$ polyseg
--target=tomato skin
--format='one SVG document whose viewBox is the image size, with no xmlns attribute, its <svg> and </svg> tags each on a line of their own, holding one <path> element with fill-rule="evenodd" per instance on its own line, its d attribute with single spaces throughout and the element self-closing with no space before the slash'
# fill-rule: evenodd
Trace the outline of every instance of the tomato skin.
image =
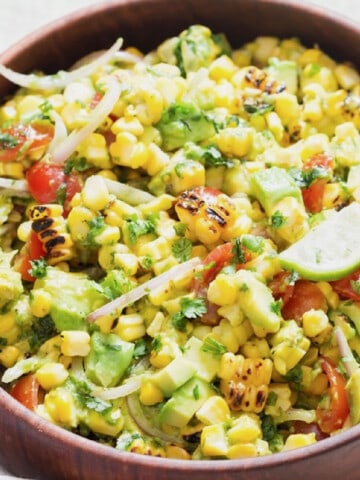
<svg viewBox="0 0 360 480">
<path fill-rule="evenodd" d="M 34 124 L 26 125 L 19 124 L 2 130 L 1 133 L 9 135 L 15 139 L 17 143 L 14 147 L 0 149 L 0 162 L 10 162 L 16 160 L 17 158 L 25 153 L 29 153 L 33 152 L 37 149 L 50 143 L 54 135 L 54 128 L 52 124 L 32 123 Z"/>
<path fill-rule="evenodd" d="M 281 271 L 273 277 L 268 286 L 272 291 L 275 300 L 281 299 L 283 306 L 288 302 L 294 293 L 295 283 L 290 283 L 291 273 L 287 271 Z"/>
<path fill-rule="evenodd" d="M 64 207 L 67 211 L 71 200 L 76 193 L 81 191 L 81 184 L 77 176 L 73 174 L 65 175 L 62 166 L 39 161 L 31 166 L 26 173 L 26 179 L 28 183 L 29 191 L 36 201 L 41 204 L 52 203 L 57 203 L 57 194 L 60 187 L 65 184 L 66 186 L 66 195 Z"/>
<path fill-rule="evenodd" d="M 336 281 L 330 282 L 333 289 L 341 298 L 350 299 L 355 301 L 360 302 L 360 293 L 358 293 L 353 289 L 352 284 L 354 282 L 359 282 L 358 285 L 360 284 L 360 269 L 347 276 L 342 279 Z"/>
<path fill-rule="evenodd" d="M 305 206 L 308 211 L 313 214 L 321 212 L 323 205 L 323 199 L 325 187 L 328 181 L 328 178 L 318 178 L 311 183 L 308 187 L 302 189 L 302 195 Z M 332 171 L 334 169 L 335 165 L 334 159 L 330 156 L 323 153 L 313 155 L 304 165 L 302 170 L 305 172 L 309 172 L 314 169 L 320 168 L 328 172 L 329 179 Z"/>
<path fill-rule="evenodd" d="M 299 433 L 306 434 L 315 433 L 315 437 L 317 441 L 321 440 L 328 437 L 329 436 L 326 432 L 321 431 L 319 425 L 316 423 L 307 423 L 303 421 L 297 420 L 292 423 L 292 426 L 295 434 Z"/>
<path fill-rule="evenodd" d="M 20 272 L 21 276 L 24 281 L 33 282 L 36 280 L 30 273 L 32 267 L 31 265 L 31 261 L 40 259 L 46 255 L 43 245 L 38 236 L 34 231 L 31 231 L 30 237 L 28 242 L 20 253 L 15 260 L 15 264 L 14 267 L 16 271 Z"/>
<path fill-rule="evenodd" d="M 325 296 L 315 283 L 305 280 L 300 280 L 295 283 L 292 295 L 283 306 L 282 311 L 282 315 L 285 320 L 292 319 L 301 320 L 303 314 L 311 309 L 327 311 L 327 302 Z"/>
<path fill-rule="evenodd" d="M 323 357 L 320 361 L 320 365 L 324 373 L 327 375 L 329 383 L 329 387 L 330 407 L 325 409 L 318 406 L 316 410 L 316 413 L 318 424 L 322 432 L 330 433 L 341 428 L 342 427 L 350 412 L 347 394 L 345 389 L 346 385 L 346 380 L 340 373 L 333 364 L 330 359 Z"/>
<path fill-rule="evenodd" d="M 36 378 L 35 374 L 27 374 L 19 379 L 15 384 L 10 391 L 10 395 L 14 397 L 18 401 L 27 408 L 33 411 L 35 410 L 39 403 L 39 394 L 40 386 Z"/>
</svg>

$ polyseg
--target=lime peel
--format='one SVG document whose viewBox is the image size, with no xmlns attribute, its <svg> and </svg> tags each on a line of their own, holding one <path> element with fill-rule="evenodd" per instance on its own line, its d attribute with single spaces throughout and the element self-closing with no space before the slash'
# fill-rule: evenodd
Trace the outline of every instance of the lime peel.
<svg viewBox="0 0 360 480">
<path fill-rule="evenodd" d="M 360 204 L 355 202 L 335 213 L 325 220 L 301 239 L 279 254 L 280 265 L 285 269 L 298 272 L 301 277 L 308 280 L 319 281 L 334 281 L 342 278 L 356 270 L 360 265 Z"/>
</svg>

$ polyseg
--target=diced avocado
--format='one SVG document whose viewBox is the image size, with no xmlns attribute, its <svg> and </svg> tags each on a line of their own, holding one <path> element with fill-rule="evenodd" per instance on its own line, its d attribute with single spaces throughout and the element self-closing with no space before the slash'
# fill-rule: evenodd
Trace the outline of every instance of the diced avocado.
<svg viewBox="0 0 360 480">
<path fill-rule="evenodd" d="M 106 387 L 112 387 L 118 384 L 132 360 L 135 344 L 124 341 L 117 335 L 112 333 L 105 334 L 100 332 L 93 332 L 90 343 L 91 349 L 85 360 L 85 369 L 87 377 L 96 384 Z"/>
<path fill-rule="evenodd" d="M 100 293 L 97 284 L 87 278 L 87 276 L 81 273 L 69 273 L 53 267 L 47 267 L 47 271 L 46 276 L 35 281 L 33 290 L 42 289 L 51 295 L 52 301 L 50 313 L 58 331 L 67 330 L 76 330 L 85 328 L 85 318 L 93 311 L 107 302 L 106 297 Z"/>
<path fill-rule="evenodd" d="M 162 148 L 167 151 L 171 151 L 183 147 L 187 141 L 198 142 L 207 139 L 215 134 L 215 129 L 213 121 L 198 107 L 194 104 L 190 103 L 176 103 L 171 105 L 164 112 L 159 122 L 155 125 L 160 131 L 162 139 Z"/>
<path fill-rule="evenodd" d="M 350 406 L 350 415 L 353 425 L 360 423 L 360 369 L 356 369 L 352 374 L 350 378 L 347 383 L 346 388 L 348 395 Z"/>
<path fill-rule="evenodd" d="M 175 391 L 172 397 L 165 403 L 160 412 L 159 417 L 160 423 L 165 423 L 172 426 L 181 428 L 186 425 L 197 411 L 205 402 L 209 397 L 215 394 L 209 383 L 199 378 L 195 377 L 191 379 L 184 385 Z"/>
<path fill-rule="evenodd" d="M 338 310 L 342 313 L 349 317 L 355 326 L 356 330 L 360 335 L 360 302 L 350 301 L 343 301 L 339 303 Z"/>
<path fill-rule="evenodd" d="M 4 306 L 9 302 L 18 298 L 23 292 L 23 287 L 20 273 L 12 269 L 11 264 L 12 259 L 16 252 L 3 252 L 0 248 L 0 309 Z"/>
<path fill-rule="evenodd" d="M 285 84 L 289 93 L 296 94 L 298 89 L 298 70 L 296 62 L 288 60 L 280 60 L 272 56 L 269 60 L 269 67 L 266 68 L 266 71 L 277 81 Z"/>
<path fill-rule="evenodd" d="M 274 333 L 278 331 L 280 327 L 281 316 L 276 311 L 276 303 L 271 291 L 270 288 L 257 278 L 256 274 L 247 270 L 240 270 L 236 273 L 237 283 L 239 286 L 239 294 L 238 299 L 240 307 L 243 312 L 248 318 L 251 323 L 256 326 L 262 328 L 267 332 Z"/>
<path fill-rule="evenodd" d="M 205 352 L 201 348 L 204 342 L 193 336 L 186 342 L 185 347 L 184 357 L 188 360 L 194 365 L 196 369 L 196 373 L 197 377 L 203 380 L 208 382 L 212 381 L 216 374 L 219 368 L 220 362 L 221 357 Z"/>
<path fill-rule="evenodd" d="M 283 199 L 287 197 L 294 197 L 299 203 L 303 203 L 301 191 L 295 181 L 284 169 L 277 167 L 273 167 L 255 172 L 250 178 L 250 185 L 251 193 L 260 203 L 269 217 L 274 213 L 274 207 Z"/>
<path fill-rule="evenodd" d="M 166 397 L 170 397 L 172 393 L 190 379 L 196 372 L 196 368 L 190 361 L 183 357 L 177 357 L 168 364 L 168 365 L 159 371 L 154 374 L 151 378 L 153 382 L 159 387 Z"/>
</svg>

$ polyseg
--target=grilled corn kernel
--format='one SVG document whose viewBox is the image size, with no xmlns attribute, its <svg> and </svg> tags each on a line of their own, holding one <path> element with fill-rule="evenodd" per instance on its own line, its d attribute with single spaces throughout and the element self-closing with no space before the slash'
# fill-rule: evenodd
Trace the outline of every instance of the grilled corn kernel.
<svg viewBox="0 0 360 480">
<path fill-rule="evenodd" d="M 292 434 L 287 438 L 284 446 L 282 450 L 282 451 L 286 451 L 298 448 L 303 447 L 316 443 L 315 433 L 303 434 L 297 433 L 299 434 Z"/>
<path fill-rule="evenodd" d="M 36 371 L 36 377 L 39 383 L 44 390 L 49 390 L 58 386 L 62 384 L 68 377 L 69 373 L 65 366 L 61 363 L 50 362 L 43 365 Z"/>
<path fill-rule="evenodd" d="M 314 337 L 318 335 L 322 332 L 327 328 L 329 324 L 329 320 L 326 314 L 323 310 L 317 310 L 311 309 L 303 314 L 302 321 L 303 330 L 305 335 L 309 337 Z"/>
<path fill-rule="evenodd" d="M 109 203 L 111 197 L 108 190 L 107 186 L 102 176 L 95 175 L 88 177 L 82 190 L 81 195 L 85 207 L 86 207 L 94 211 L 99 211 L 104 209 Z"/>
<path fill-rule="evenodd" d="M 61 350 L 62 354 L 72 357 L 77 356 L 85 357 L 90 351 L 90 336 L 87 332 L 83 331 L 73 331 L 69 330 L 61 332 Z"/>
<path fill-rule="evenodd" d="M 145 405 L 154 405 L 163 401 L 164 397 L 163 393 L 153 382 L 145 380 L 141 386 L 139 398 L 141 403 Z"/>
<path fill-rule="evenodd" d="M 218 456 L 226 456 L 228 451 L 228 443 L 222 422 L 221 424 L 209 425 L 204 427 L 201 433 L 200 443 L 202 454 L 207 457 Z"/>
<path fill-rule="evenodd" d="M 131 342 L 143 337 L 145 335 L 146 331 L 143 319 L 140 314 L 135 313 L 133 314 L 120 315 L 116 326 L 113 331 L 118 334 L 123 340 Z"/>
<path fill-rule="evenodd" d="M 42 113 L 39 107 L 43 102 L 43 98 L 39 95 L 28 95 L 30 94 L 24 96 L 18 101 L 17 106 L 17 112 L 21 121 L 23 121 L 33 116 Z"/>
<path fill-rule="evenodd" d="M 196 413 L 197 419 L 201 421 L 203 424 L 208 425 L 217 424 L 226 421 L 230 416 L 230 410 L 226 402 L 223 397 L 217 396 L 209 397 Z"/>
<path fill-rule="evenodd" d="M 230 442 L 231 443 L 253 442 L 257 439 L 261 437 L 262 433 L 261 429 L 260 420 L 258 416 L 255 414 L 246 413 L 248 414 L 241 414 L 233 423 L 232 427 L 227 431 L 227 435 Z"/>
<path fill-rule="evenodd" d="M 32 294 L 30 298 L 30 307 L 31 313 L 35 316 L 40 318 L 45 316 L 49 314 L 52 304 L 52 298 L 50 294 L 43 289 L 33 289 Z"/>
</svg>

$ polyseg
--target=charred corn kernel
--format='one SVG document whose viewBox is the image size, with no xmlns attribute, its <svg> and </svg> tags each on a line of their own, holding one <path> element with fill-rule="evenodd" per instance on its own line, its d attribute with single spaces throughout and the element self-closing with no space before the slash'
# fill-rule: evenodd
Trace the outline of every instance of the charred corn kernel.
<svg viewBox="0 0 360 480">
<path fill-rule="evenodd" d="M 16 363 L 19 358 L 21 354 L 21 352 L 17 347 L 10 345 L 9 346 L 5 346 L 0 352 L 0 364 L 4 366 L 6 368 L 11 368 Z"/>
<path fill-rule="evenodd" d="M 41 318 L 49 314 L 52 306 L 52 298 L 50 294 L 43 289 L 33 289 L 32 294 L 30 298 L 30 309 L 32 314 L 37 317 Z"/>
<path fill-rule="evenodd" d="M 118 119 L 113 123 L 111 127 L 111 131 L 116 135 L 121 132 L 128 132 L 136 136 L 141 136 L 144 132 L 144 127 L 140 122 L 138 118 L 131 116 L 123 117 Z"/>
<path fill-rule="evenodd" d="M 249 414 L 242 414 L 237 418 L 233 422 L 232 427 L 227 431 L 227 435 L 230 443 L 242 443 L 253 442 L 257 439 L 261 437 L 262 433 L 259 417 L 255 414 Z"/>
<path fill-rule="evenodd" d="M 145 166 L 148 160 L 148 151 L 143 142 L 139 142 L 135 135 L 128 132 L 121 132 L 116 135 L 116 141 L 110 145 L 110 153 L 115 164 L 135 169 Z"/>
<path fill-rule="evenodd" d="M 110 168 L 112 164 L 109 156 L 104 135 L 94 132 L 87 137 L 85 141 L 80 144 L 77 150 L 80 157 L 86 157 L 87 162 L 99 168 Z"/>
<path fill-rule="evenodd" d="M 140 388 L 140 392 L 139 397 L 141 403 L 145 405 L 154 405 L 163 401 L 164 397 L 163 393 L 154 383 L 149 380 L 145 380 L 142 384 Z"/>
<path fill-rule="evenodd" d="M 85 240 L 90 230 L 89 222 L 93 220 L 97 216 L 94 212 L 88 208 L 84 206 L 75 206 L 70 212 L 67 219 L 67 223 L 71 236 L 75 242 L 80 241 L 80 242 Z"/>
<path fill-rule="evenodd" d="M 62 363 L 49 362 L 41 366 L 36 372 L 36 377 L 40 385 L 43 389 L 48 390 L 55 388 L 64 383 L 69 375 L 68 371 Z"/>
<path fill-rule="evenodd" d="M 211 302 L 221 306 L 230 305 L 234 304 L 236 302 L 238 295 L 238 286 L 234 280 L 231 275 L 223 274 L 220 273 L 209 285 L 207 296 L 208 300 Z"/>
<path fill-rule="evenodd" d="M 317 310 L 311 309 L 303 314 L 302 321 L 303 330 L 305 335 L 311 338 L 317 336 L 327 328 L 329 324 L 329 320 L 327 314 L 322 310 Z"/>
<path fill-rule="evenodd" d="M 234 304 L 227 305 L 220 307 L 217 311 L 220 316 L 223 317 L 228 320 L 230 324 L 234 327 L 241 325 L 244 320 L 244 315 L 239 304 L 240 303 L 232 303 Z"/>
<path fill-rule="evenodd" d="M 351 90 L 355 86 L 360 83 L 360 75 L 355 69 L 348 65 L 344 64 L 340 64 L 335 67 L 334 72 L 335 76 L 341 87 L 347 90 Z"/>
<path fill-rule="evenodd" d="M 27 242 L 30 237 L 31 231 L 32 230 L 31 227 L 32 223 L 29 219 L 29 221 L 22 222 L 19 226 L 17 232 L 18 239 L 22 241 L 23 242 Z"/>
<path fill-rule="evenodd" d="M 222 237 L 224 241 L 229 241 L 233 238 L 249 233 L 252 227 L 253 223 L 251 218 L 246 214 L 239 214 L 231 226 L 230 224 L 227 229 L 223 231 Z"/>
<path fill-rule="evenodd" d="M 104 415 L 93 410 L 88 410 L 86 417 L 86 424 L 90 429 L 96 433 L 112 437 L 117 437 L 123 429 L 124 425 L 124 419 L 121 413 L 120 409 L 115 409 L 108 414 Z"/>
<path fill-rule="evenodd" d="M 238 351 L 240 345 L 237 337 L 234 333 L 234 329 L 228 320 L 222 319 L 217 326 L 213 327 L 213 330 L 211 336 L 215 338 L 217 341 L 226 346 L 227 350 L 234 353 Z"/>
<path fill-rule="evenodd" d="M 114 329 L 114 332 L 118 334 L 123 340 L 131 342 L 137 340 L 145 335 L 146 331 L 143 319 L 140 314 L 135 313 L 133 314 L 120 315 L 118 319 L 117 324 Z"/>
<path fill-rule="evenodd" d="M 265 414 L 275 417 L 281 415 L 281 413 L 286 412 L 292 405 L 291 396 L 292 398 L 292 391 L 287 383 L 271 383 L 269 386 L 269 394 L 268 398 L 272 398 L 272 401 L 267 403 L 265 407 Z"/>
<path fill-rule="evenodd" d="M 234 73 L 236 69 L 235 65 L 231 58 L 226 55 L 222 55 L 213 61 L 209 67 L 209 75 L 211 79 L 217 81 L 223 78 L 230 79 Z"/>
<path fill-rule="evenodd" d="M 223 397 L 216 395 L 216 396 L 209 397 L 196 413 L 196 418 L 201 422 L 206 425 L 211 425 L 220 423 L 224 422 L 230 418 L 230 410 L 226 402 Z"/>
<path fill-rule="evenodd" d="M 0 175 L 16 179 L 22 179 L 24 176 L 24 166 L 20 163 L 15 163 L 13 162 L 9 163 L 5 163 L 1 162 L 0 165 Z"/>
<path fill-rule="evenodd" d="M 216 135 L 215 134 L 214 140 L 220 151 L 226 155 L 237 157 L 242 157 L 246 155 L 249 151 L 252 145 L 253 139 L 253 129 L 249 128 L 237 127 L 231 128 L 226 128 L 222 130 Z"/>
<path fill-rule="evenodd" d="M 241 348 L 241 352 L 245 357 L 252 358 L 270 358 L 270 348 L 266 339 L 262 338 L 253 337 L 247 341 Z"/>
<path fill-rule="evenodd" d="M 85 207 L 95 211 L 99 211 L 104 209 L 108 205 L 111 198 L 106 184 L 102 176 L 94 175 L 87 178 L 84 186 L 81 193 L 82 199 Z"/>
<path fill-rule="evenodd" d="M 90 336 L 87 332 L 83 331 L 68 330 L 61 332 L 61 353 L 65 355 L 70 357 L 77 356 L 85 357 L 90 351 Z"/>
<path fill-rule="evenodd" d="M 326 184 L 324 188 L 322 209 L 330 209 L 334 208 L 338 205 L 343 203 L 347 200 L 348 194 L 339 181 L 335 183 L 330 183 Z"/>
<path fill-rule="evenodd" d="M 303 447 L 316 443 L 315 433 L 303 434 L 300 433 L 296 434 L 292 434 L 286 439 L 284 447 L 283 446 L 282 451 L 286 451 L 298 448 Z"/>
<path fill-rule="evenodd" d="M 60 386 L 45 395 L 44 403 L 45 411 L 49 414 L 51 418 L 54 422 L 63 426 L 74 428 L 77 426 L 77 413 L 75 403 L 73 398 L 70 392 L 64 388 Z"/>
<path fill-rule="evenodd" d="M 184 448 L 174 445 L 167 445 L 165 448 L 166 453 L 166 457 L 181 460 L 191 460 L 191 456 Z"/>
<path fill-rule="evenodd" d="M 201 433 L 200 444 L 201 452 L 205 457 L 220 456 L 226 456 L 228 452 L 228 444 L 224 428 L 222 423 L 214 425 L 208 425 L 204 427 Z"/>
</svg>

